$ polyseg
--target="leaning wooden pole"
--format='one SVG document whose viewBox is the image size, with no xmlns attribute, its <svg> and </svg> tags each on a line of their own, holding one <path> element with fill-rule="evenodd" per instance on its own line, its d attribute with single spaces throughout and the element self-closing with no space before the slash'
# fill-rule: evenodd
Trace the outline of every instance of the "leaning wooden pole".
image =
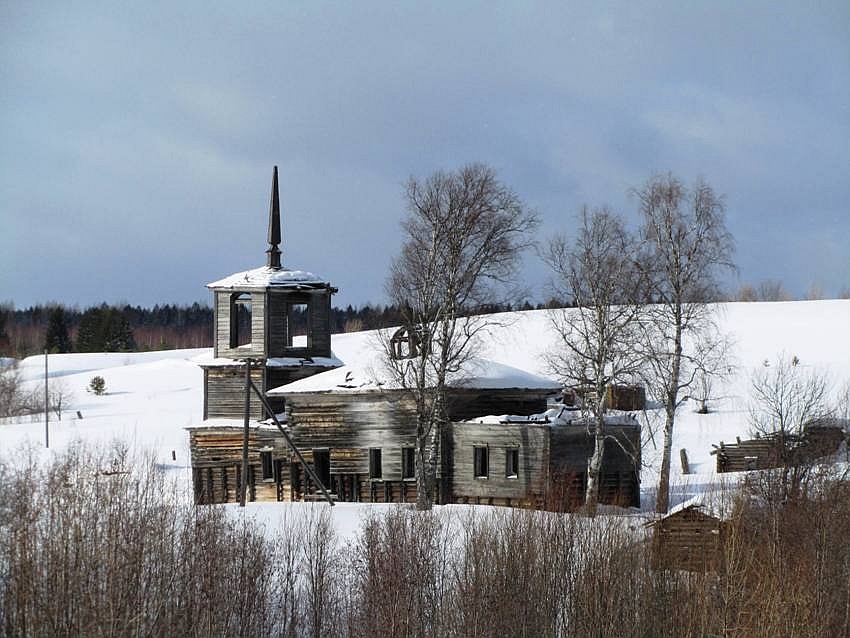
<svg viewBox="0 0 850 638">
<path fill-rule="evenodd" d="M 304 468 L 309 477 L 319 488 L 328 504 L 334 507 L 333 499 L 322 482 L 315 473 L 312 467 L 306 461 L 292 440 L 289 434 L 277 418 L 266 398 L 252 381 L 250 384 L 261 403 L 284 437 L 288 445 Z"/>
<path fill-rule="evenodd" d="M 250 399 L 252 383 L 251 380 L 251 360 L 247 358 L 246 363 L 244 418 L 243 440 L 242 453 L 240 492 L 240 507 L 245 507 L 247 491 L 248 475 L 248 456 L 249 434 L 250 408 Z"/>
</svg>

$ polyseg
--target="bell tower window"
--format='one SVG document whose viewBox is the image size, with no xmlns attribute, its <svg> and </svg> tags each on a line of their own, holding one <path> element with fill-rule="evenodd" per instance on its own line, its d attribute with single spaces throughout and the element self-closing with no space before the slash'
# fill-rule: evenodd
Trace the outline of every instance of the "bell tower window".
<svg viewBox="0 0 850 638">
<path fill-rule="evenodd" d="M 287 319 L 288 327 L 287 333 L 288 337 L 287 348 L 293 348 L 293 337 L 297 336 L 306 335 L 307 339 L 306 347 L 310 348 L 310 326 L 309 305 L 306 303 L 288 303 Z"/>
<path fill-rule="evenodd" d="M 250 293 L 237 293 L 231 296 L 230 313 L 230 348 L 250 348 L 252 344 L 252 302 Z"/>
</svg>

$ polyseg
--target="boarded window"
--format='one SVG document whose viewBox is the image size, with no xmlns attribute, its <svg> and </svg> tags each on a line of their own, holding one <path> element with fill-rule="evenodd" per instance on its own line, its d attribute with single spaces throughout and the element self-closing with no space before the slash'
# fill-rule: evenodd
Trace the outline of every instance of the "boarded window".
<svg viewBox="0 0 850 638">
<path fill-rule="evenodd" d="M 382 478 L 382 466 L 381 449 L 374 448 L 369 450 L 369 476 L 373 479 L 378 479 Z"/>
<path fill-rule="evenodd" d="M 489 472 L 489 449 L 485 446 L 476 446 L 474 449 L 474 478 L 488 478 Z"/>
<path fill-rule="evenodd" d="M 402 448 L 402 479 L 411 479 L 415 477 L 415 455 L 413 447 Z"/>
<path fill-rule="evenodd" d="M 262 481 L 274 481 L 274 466 L 272 456 L 272 450 L 270 449 L 260 451 L 262 471 Z"/>
<path fill-rule="evenodd" d="M 506 448 L 506 478 L 518 478 L 519 462 L 519 448 Z"/>
<path fill-rule="evenodd" d="M 230 312 L 230 348 L 237 348 L 241 347 L 250 348 L 252 341 L 252 306 L 251 295 L 248 293 L 236 293 L 231 297 Z"/>
</svg>

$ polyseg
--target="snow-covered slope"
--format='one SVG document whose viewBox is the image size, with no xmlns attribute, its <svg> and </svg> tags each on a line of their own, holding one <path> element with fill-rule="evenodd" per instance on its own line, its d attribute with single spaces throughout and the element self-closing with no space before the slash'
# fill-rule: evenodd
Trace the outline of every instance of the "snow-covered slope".
<svg viewBox="0 0 850 638">
<path fill-rule="evenodd" d="M 173 468 L 188 467 L 188 438 L 183 427 L 200 422 L 202 414 L 202 372 L 193 359 L 209 353 L 208 349 L 141 353 L 50 355 L 50 378 L 63 383 L 73 394 L 72 411 L 65 414 L 61 423 L 51 420 L 51 449 L 59 449 L 76 438 L 100 443 L 117 437 L 154 450 L 164 466 Z M 733 356 L 738 367 L 735 377 L 716 393 L 724 398 L 713 403 L 713 413 L 699 416 L 687 403 L 679 413 L 673 450 L 686 449 L 694 475 L 682 478 L 681 499 L 713 478 L 714 457 L 710 455 L 711 444 L 747 435 L 746 410 L 749 376 L 765 359 L 772 360 L 782 352 L 827 373 L 837 387 L 850 381 L 850 300 L 832 300 L 771 303 L 730 303 L 719 307 L 720 326 L 734 341 Z M 549 376 L 542 356 L 555 340 L 544 310 L 502 315 L 503 325 L 493 329 L 479 353 L 481 357 L 537 375 Z M 375 348 L 374 334 L 366 332 L 333 336 L 333 353 L 348 366 L 368 366 Z M 6 453 L 28 440 L 37 445 L 43 443 L 43 416 L 20 422 L 0 422 L 0 451 Z M 43 356 L 26 358 L 18 367 L 27 386 L 37 387 L 43 374 Z M 642 475 L 643 489 L 651 489 L 657 478 L 658 452 L 650 440 L 643 454 L 649 466 Z M 95 373 L 106 380 L 107 394 L 98 398 L 85 390 Z M 76 419 L 75 411 L 82 411 L 83 420 Z M 178 458 L 172 462 L 172 449 Z"/>
<path fill-rule="evenodd" d="M 138 353 L 77 353 L 48 356 L 49 383 L 55 388 L 61 386 L 69 408 L 58 422 L 54 414 L 50 415 L 50 445 L 52 450 L 62 449 L 75 440 L 107 444 L 116 439 L 127 441 L 136 446 L 154 451 L 163 466 L 172 468 L 189 467 L 188 443 L 184 427 L 202 419 L 203 395 L 203 371 L 190 359 L 208 351 L 201 349 Z M 44 420 L 42 415 L 0 420 L 0 451 L 7 454 L 28 443 L 44 446 Z M 44 356 L 34 356 L 23 360 L 18 368 L 24 387 L 28 389 L 43 387 Z M 106 394 L 98 397 L 86 390 L 94 375 L 102 376 L 106 383 Z"/>
</svg>

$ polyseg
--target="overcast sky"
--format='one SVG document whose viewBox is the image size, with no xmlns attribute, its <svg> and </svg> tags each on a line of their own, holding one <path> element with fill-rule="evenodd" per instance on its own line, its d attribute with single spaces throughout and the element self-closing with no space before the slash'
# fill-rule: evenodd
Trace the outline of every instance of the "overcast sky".
<svg viewBox="0 0 850 638">
<path fill-rule="evenodd" d="M 279 164 L 285 266 L 313 271 L 339 286 L 338 305 L 382 302 L 387 266 L 399 243 L 405 179 L 475 161 L 487 162 L 543 219 L 541 235 L 569 229 L 581 204 L 608 204 L 634 220 L 636 204 L 627 192 L 657 171 L 671 171 L 690 183 L 700 175 L 726 197 L 728 226 L 736 239 L 740 282 L 779 279 L 796 295 L 817 282 L 829 296 L 850 285 L 850 2 L 803 2 L 535 3 L 186 3 L 97 3 L 3 2 L 0 6 L 0 298 L 20 307 L 47 300 L 86 305 L 102 301 L 138 304 L 209 301 L 204 283 L 263 264 L 271 166 Z M 528 285 L 541 297 L 546 268 L 531 254 L 524 266 Z"/>
</svg>

